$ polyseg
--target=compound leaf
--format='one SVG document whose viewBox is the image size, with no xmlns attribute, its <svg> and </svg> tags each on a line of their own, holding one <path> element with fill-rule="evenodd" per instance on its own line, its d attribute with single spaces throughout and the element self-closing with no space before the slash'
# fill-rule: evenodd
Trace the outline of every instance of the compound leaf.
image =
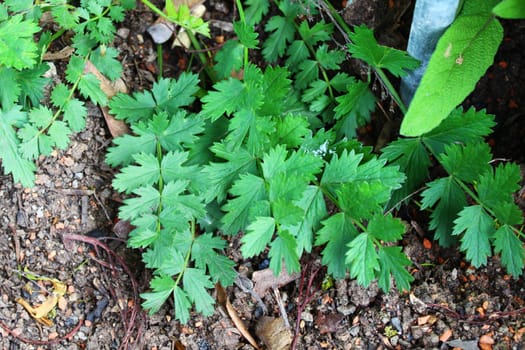
<svg viewBox="0 0 525 350">
<path fill-rule="evenodd" d="M 411 262 L 401 250 L 401 247 L 389 247 L 380 247 L 378 255 L 380 266 L 381 266 L 378 280 L 378 284 L 381 289 L 386 292 L 390 290 L 390 276 L 393 275 L 398 291 L 406 291 L 410 290 L 410 284 L 415 278 L 406 270 L 406 266 L 410 266 Z"/>
<path fill-rule="evenodd" d="M 346 254 L 346 258 L 345 262 L 350 266 L 350 274 L 351 278 L 357 278 L 358 283 L 364 287 L 368 287 L 375 277 L 376 272 L 380 270 L 379 257 L 372 239 L 368 233 L 360 233 L 347 245 L 349 249 Z"/>
<path fill-rule="evenodd" d="M 495 230 L 493 220 L 480 205 L 475 205 L 466 207 L 460 212 L 458 217 L 454 222 L 455 226 L 452 235 L 462 235 L 460 250 L 466 252 L 466 258 L 477 268 L 487 263 L 487 258 L 491 253 L 490 239 L 492 239 Z"/>
<path fill-rule="evenodd" d="M 508 225 L 503 225 L 494 233 L 494 244 L 495 252 L 501 254 L 501 259 L 502 263 L 510 274 L 517 278 L 522 274 L 524 266 L 525 254 L 522 242 L 520 240 L 516 235 L 512 227 Z"/>
</svg>

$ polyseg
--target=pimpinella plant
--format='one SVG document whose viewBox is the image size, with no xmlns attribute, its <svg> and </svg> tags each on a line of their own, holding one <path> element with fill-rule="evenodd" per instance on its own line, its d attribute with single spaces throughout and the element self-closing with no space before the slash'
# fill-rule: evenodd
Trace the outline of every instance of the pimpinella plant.
<svg viewBox="0 0 525 350">
<path fill-rule="evenodd" d="M 145 307 L 154 313 L 169 297 L 174 300 L 176 318 L 186 322 L 192 307 L 206 314 L 211 314 L 213 301 L 206 292 L 215 283 L 231 284 L 235 276 L 233 265 L 222 253 L 225 243 L 221 235 L 233 236 L 241 233 L 241 251 L 245 257 L 268 253 L 271 268 L 277 275 L 284 268 L 291 272 L 300 270 L 300 257 L 315 247 L 321 247 L 323 262 L 334 277 L 343 278 L 348 274 L 366 286 L 376 279 L 383 290 L 390 290 L 392 277 L 400 291 L 407 289 L 413 278 L 405 269 L 411 263 L 396 244 L 405 232 L 405 224 L 383 211 L 392 193 L 403 185 L 405 177 L 398 169 L 373 155 L 370 149 L 346 138 L 334 114 L 349 117 L 360 99 L 343 91 L 359 81 L 341 74 L 325 80 L 317 77 L 306 84 L 297 82 L 299 72 L 275 65 L 262 69 L 248 62 L 247 50 L 254 50 L 261 45 L 248 19 L 244 15 L 234 26 L 238 38 L 217 53 L 215 71 L 222 78 L 199 100 L 200 110 L 196 113 L 188 112 L 198 88 L 196 75 L 184 73 L 177 80 L 161 79 L 151 90 L 129 95 L 119 94 L 110 101 L 109 106 L 116 117 L 131 122 L 133 134 L 116 139 L 106 158 L 109 164 L 122 167 L 114 182 L 115 188 L 130 195 L 121 208 L 119 216 L 137 227 L 130 233 L 129 246 L 144 248 L 143 261 L 154 273 L 150 291 L 142 295 Z M 330 26 L 316 27 L 298 22 L 293 32 L 322 38 L 311 42 L 314 52 L 306 51 L 318 68 L 316 75 L 323 77 L 329 70 L 338 68 L 338 62 L 329 68 L 318 58 L 337 57 L 335 63 L 343 59 L 341 53 L 330 53 L 323 30 L 329 30 Z M 304 95 L 315 80 L 326 86 L 336 81 L 344 99 L 328 98 L 344 112 L 329 112 L 329 108 L 312 109 Z M 285 11 L 295 3 L 282 1 Z M 236 79 L 229 74 L 236 70 L 240 73 Z M 382 52 L 388 52 L 374 42 Z"/>
<path fill-rule="evenodd" d="M 154 270 L 151 291 L 143 294 L 144 306 L 154 312 L 170 297 L 174 299 L 176 318 L 187 322 L 191 305 L 206 314 L 213 312 L 211 297 L 205 292 L 216 282 L 231 284 L 234 278 L 233 263 L 220 253 L 225 244 L 215 230 L 230 236 L 243 232 L 241 252 L 248 258 L 267 250 L 274 273 L 280 273 L 284 265 L 291 272 L 300 270 L 300 256 L 315 246 L 323 246 L 323 261 L 334 276 L 342 279 L 347 272 L 365 286 L 377 278 L 381 287 L 388 291 L 392 275 L 400 289 L 408 289 L 412 278 L 405 268 L 410 263 L 399 247 L 392 245 L 401 238 L 406 228 L 399 219 L 382 213 L 392 191 L 400 187 L 405 178 L 396 166 L 388 166 L 356 142 L 336 142 L 333 131 L 313 129 L 304 114 L 287 110 L 287 99 L 293 88 L 286 67 L 268 67 L 264 71 L 250 64 L 245 67 L 243 80 L 231 78 L 219 82 L 201 99 L 202 111 L 195 115 L 181 108 L 192 102 L 192 94 L 198 90 L 196 75 L 184 74 L 177 80 L 160 80 L 151 91 L 137 94 L 133 97 L 137 106 L 150 95 L 171 97 L 165 103 L 145 106 L 151 113 L 142 113 L 144 117 L 132 124 L 134 133 L 115 140 L 116 145 L 109 150 L 107 161 L 113 165 L 124 165 L 112 184 L 119 190 L 133 194 L 120 209 L 120 217 L 131 221 L 136 227 L 130 234 L 129 245 L 146 248 L 143 258 L 146 266 Z M 109 102 L 112 110 L 119 117 L 122 95 Z M 329 213 L 326 206 L 337 208 L 335 212 Z M 170 95 L 166 89 L 182 92 Z M 124 113 L 122 119 L 134 118 Z M 169 106 L 177 108 L 168 113 Z"/>
<path fill-rule="evenodd" d="M 450 246 L 459 242 L 461 250 L 466 253 L 466 257 L 476 268 L 487 263 L 487 258 L 495 253 L 500 255 L 502 264 L 510 274 L 518 278 L 523 272 L 523 263 L 525 255 L 522 243 L 523 233 L 520 228 L 523 223 L 521 211 L 514 202 L 512 194 L 519 189 L 520 171 L 516 164 L 504 163 L 493 166 L 490 150 L 483 137 L 489 134 L 494 125 L 493 116 L 481 111 L 455 109 L 437 128 L 416 138 L 408 138 L 395 141 L 383 149 L 381 158 L 388 159 L 390 163 L 399 165 L 407 176 L 407 181 L 392 197 L 391 205 L 397 204 L 423 185 L 429 177 L 428 171 L 431 164 L 431 157 L 435 158 L 448 175 L 434 180 L 426 184 L 422 193 L 421 209 L 431 209 L 429 228 L 435 232 L 435 237 L 442 246 Z"/>
<path fill-rule="evenodd" d="M 100 88 L 100 83 L 94 74 L 84 72 L 85 63 L 89 60 L 107 77 L 113 80 L 118 78 L 122 69 L 120 62 L 116 58 L 119 51 L 109 46 L 114 36 L 116 23 L 124 20 L 124 10 L 134 7 L 134 1 L 113 1 L 105 0 L 81 1 L 77 8 L 66 1 L 53 0 L 45 3 L 30 1 L 4 1 L 0 6 L 0 92 L 0 156 L 5 174 L 11 173 L 15 181 L 29 187 L 34 184 L 35 159 L 42 155 L 49 155 L 54 148 L 64 149 L 69 145 L 69 134 L 82 130 L 85 126 L 86 109 L 83 102 L 76 97 L 78 91 L 81 96 L 101 105 L 107 104 L 107 98 Z M 50 66 L 43 60 L 50 45 L 67 31 L 74 33 L 71 45 L 74 49 L 67 66 L 65 82 L 49 87 L 50 81 L 43 76 Z M 57 30 L 53 33 L 41 29 L 40 20 L 44 13 L 50 13 Z M 46 87 L 50 89 L 50 105 L 43 104 Z"/>
</svg>

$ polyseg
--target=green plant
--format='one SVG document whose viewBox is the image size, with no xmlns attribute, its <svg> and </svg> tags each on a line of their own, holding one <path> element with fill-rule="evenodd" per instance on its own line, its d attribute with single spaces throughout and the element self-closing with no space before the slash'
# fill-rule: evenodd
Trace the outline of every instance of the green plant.
<svg viewBox="0 0 525 350">
<path fill-rule="evenodd" d="M 254 14 L 253 6 L 233 25 L 239 39 L 228 42 L 216 56 L 215 72 L 220 79 L 200 100 L 203 109 L 195 115 L 183 107 L 190 105 L 198 88 L 197 76 L 184 73 L 178 80 L 162 79 L 151 90 L 130 96 L 121 94 L 114 97 L 109 105 L 116 117 L 131 122 L 134 134 L 117 139 L 106 157 L 109 164 L 123 167 L 114 180 L 114 188 L 134 195 L 125 201 L 119 215 L 137 227 L 130 233 L 129 246 L 146 248 L 143 258 L 147 267 L 154 269 L 151 291 L 143 294 L 144 306 L 154 312 L 170 297 L 174 297 L 176 318 L 187 322 L 191 305 L 207 315 L 212 312 L 212 300 L 206 292 L 216 282 L 231 284 L 235 275 L 232 262 L 221 254 L 226 243 L 216 234 L 236 235 L 243 231 L 241 251 L 246 258 L 268 251 L 271 267 L 278 274 L 284 266 L 291 272 L 300 270 L 300 257 L 315 246 L 323 247 L 323 262 L 334 277 L 343 279 L 347 272 L 365 286 L 377 278 L 382 289 L 389 290 L 392 275 L 399 289 L 408 289 L 412 277 L 404 268 L 411 263 L 395 244 L 405 231 L 405 224 L 390 214 L 384 215 L 383 209 L 392 191 L 399 188 L 406 177 L 394 166 L 388 166 L 371 153 L 371 149 L 347 138 L 355 134 L 356 126 L 367 121 L 375 105 L 375 99 L 366 83 L 335 71 L 346 56 L 343 52 L 330 49 L 328 43 L 333 25 L 320 22 L 311 27 L 307 21 L 298 21 L 296 16 L 306 9 L 290 0 L 278 4 L 284 16 L 273 17 L 265 28 L 270 34 L 261 51 L 268 62 L 284 59 L 287 67 L 269 66 L 262 70 L 247 61 L 247 49 L 254 49 L 260 45 L 247 14 Z M 398 76 L 417 63 L 404 53 L 378 45 L 368 28 L 356 28 L 355 39 L 363 38 L 366 46 L 351 48 L 373 62 L 375 69 L 386 69 Z M 232 71 L 241 72 L 242 79 L 230 77 Z M 287 51 L 285 45 L 293 40 Z"/>
<path fill-rule="evenodd" d="M 0 156 L 5 173 L 11 173 L 16 181 L 25 186 L 32 186 L 34 182 L 35 165 L 33 161 L 41 155 L 49 155 L 54 148 L 64 149 L 69 145 L 69 134 L 82 130 L 85 126 L 86 109 L 83 102 L 74 96 L 77 91 L 83 96 L 101 105 L 107 104 L 107 98 L 100 88 L 100 83 L 94 74 L 84 72 L 85 63 L 89 60 L 104 74 L 113 80 L 119 77 L 122 69 L 120 62 L 116 58 L 118 54 L 117 50 L 108 46 L 113 39 L 115 28 L 114 23 L 124 20 L 124 10 L 134 7 L 134 0 L 113 1 L 107 0 L 81 1 L 79 7 L 70 6 L 66 1 L 55 0 L 42 3 L 30 1 L 6 1 L 0 4 L 0 93 Z M 50 67 L 42 60 L 50 45 L 67 31 L 74 33 L 71 45 L 75 50 L 68 63 L 66 73 L 66 83 L 60 83 L 52 86 L 44 74 Z M 46 12 L 50 13 L 59 28 L 55 33 L 43 31 L 38 22 Z M 51 106 L 42 104 L 46 87 L 50 88 Z"/>
<path fill-rule="evenodd" d="M 269 37 L 261 44 L 254 28 L 268 11 L 269 1 L 247 1 L 246 11 L 238 1 L 240 20 L 233 25 L 237 37 L 227 42 L 215 56 L 214 75 L 220 79 L 199 100 L 199 110 L 192 112 L 200 82 L 195 74 L 184 73 L 177 80 L 160 79 L 150 91 L 114 97 L 108 104 L 114 114 L 132 125 L 133 134 L 116 139 L 106 156 L 109 164 L 122 167 L 113 184 L 116 189 L 131 195 L 120 209 L 120 217 L 129 220 L 136 228 L 130 233 L 129 246 L 144 248 L 143 261 L 155 272 L 150 291 L 142 294 L 145 307 L 155 313 L 170 296 L 174 301 L 176 317 L 185 323 L 192 306 L 204 314 L 213 313 L 212 300 L 206 291 L 216 283 L 231 284 L 234 278 L 233 262 L 224 256 L 225 241 L 221 237 L 241 234 L 241 251 L 246 258 L 267 252 L 273 272 L 301 270 L 300 257 L 318 246 L 329 274 L 339 279 L 349 275 L 365 287 L 377 278 L 380 288 L 389 290 L 392 278 L 400 290 L 409 289 L 413 278 L 406 269 L 411 263 L 397 244 L 406 229 L 402 221 L 392 215 L 391 209 L 408 198 L 428 180 L 433 156 L 450 175 L 428 183 L 422 194 L 422 209 L 432 209 L 430 225 L 441 245 L 450 245 L 459 237 L 469 260 L 476 266 L 483 264 L 494 248 L 509 271 L 516 276 L 522 273 L 524 256 L 520 241 L 521 233 L 515 227 L 521 223 L 511 195 L 519 178 L 515 165 L 490 166 L 491 155 L 483 140 L 494 125 L 493 117 L 483 112 L 456 110 L 436 128 L 415 138 L 400 139 L 387 146 L 379 158 L 353 138 L 357 126 L 368 121 L 377 101 L 369 88 L 375 73 L 404 112 L 404 107 L 387 75 L 402 76 L 419 64 L 404 52 L 379 45 L 370 29 L 362 26 L 344 30 L 350 41 L 345 51 L 331 48 L 332 24 L 320 21 L 312 25 L 306 18 L 318 12 L 314 2 L 277 1 L 276 5 L 283 14 L 271 17 L 264 27 Z M 338 71 L 348 54 L 364 61 L 370 68 L 365 82 Z M 249 62 L 249 51 L 260 48 L 266 68 L 260 68 Z M 337 23 L 345 29 L 337 12 L 331 12 Z M 505 190 L 495 192 L 496 184 Z"/>
<path fill-rule="evenodd" d="M 525 18 L 525 2 L 518 0 L 493 0 L 489 1 L 481 0 L 469 0 L 464 2 L 464 6 L 455 20 L 440 39 L 429 62 L 428 66 L 402 123 L 400 133 L 406 136 L 419 136 L 430 131 L 439 125 L 474 89 L 477 82 L 493 62 L 495 54 L 503 38 L 503 28 L 496 16 L 504 18 Z M 428 105 L 434 106 L 429 110 Z"/>
</svg>

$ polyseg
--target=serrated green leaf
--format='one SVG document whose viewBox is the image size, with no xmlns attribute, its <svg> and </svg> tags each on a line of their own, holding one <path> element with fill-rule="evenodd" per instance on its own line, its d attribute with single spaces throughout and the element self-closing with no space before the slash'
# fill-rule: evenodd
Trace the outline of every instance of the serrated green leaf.
<svg viewBox="0 0 525 350">
<path fill-rule="evenodd" d="M 18 77 L 19 73 L 14 69 L 7 67 L 0 66 L 0 103 L 3 110 L 9 110 L 14 107 L 22 92 L 20 83 L 18 81 Z"/>
<path fill-rule="evenodd" d="M 311 134 L 308 122 L 306 118 L 300 115 L 287 115 L 277 119 L 275 133 L 269 136 L 273 139 L 272 144 L 276 145 L 279 144 L 285 145 L 289 148 L 295 148 L 301 146 L 307 136 Z"/>
<path fill-rule="evenodd" d="M 156 137 L 153 133 L 149 132 L 142 127 L 132 126 L 132 129 L 136 136 L 128 135 L 124 135 L 113 140 L 115 146 L 109 148 L 106 157 L 106 161 L 110 166 L 128 165 L 133 159 L 133 154 L 142 152 L 147 153 L 153 153 L 156 148 Z"/>
<path fill-rule="evenodd" d="M 84 70 L 85 64 L 84 60 L 79 56 L 78 55 L 74 55 L 70 57 L 69 62 L 66 69 L 66 79 L 69 83 L 74 84 L 80 79 L 82 75 Z"/>
<path fill-rule="evenodd" d="M 195 262 L 195 266 L 203 270 L 208 268 L 209 274 L 212 278 L 213 282 L 219 282 L 226 286 L 231 285 L 235 278 L 236 274 L 234 268 L 234 262 L 227 258 L 226 256 L 218 254 L 216 250 L 224 248 L 226 244 L 224 240 L 211 234 L 207 233 L 197 237 L 193 243 L 192 248 L 192 258 Z"/>
<path fill-rule="evenodd" d="M 452 235 L 462 235 L 460 250 L 466 252 L 466 258 L 477 268 L 486 264 L 487 258 L 491 253 L 490 239 L 492 239 L 495 231 L 493 220 L 480 205 L 466 207 L 459 213 L 458 217 L 454 222 L 455 226 Z"/>
<path fill-rule="evenodd" d="M 286 53 L 288 57 L 286 61 L 286 65 L 290 68 L 291 71 L 297 71 L 298 65 L 309 57 L 310 55 L 308 48 L 303 40 L 294 40 L 288 47 Z"/>
<path fill-rule="evenodd" d="M 244 48 L 242 44 L 240 44 L 238 40 L 228 40 L 223 46 L 217 53 L 214 57 L 216 63 L 213 68 L 216 73 L 218 79 L 225 79 L 231 76 L 232 71 L 238 71 L 243 67 Z"/>
<path fill-rule="evenodd" d="M 333 24 L 329 23 L 326 23 L 322 20 L 315 23 L 313 27 L 310 28 L 308 21 L 304 20 L 306 21 L 302 21 L 298 28 L 298 31 L 300 35 L 302 40 L 309 45 L 314 46 L 319 42 L 329 41 L 333 32 Z"/>
<path fill-rule="evenodd" d="M 326 243 L 326 247 L 322 250 L 322 256 L 323 254 L 322 263 L 328 267 L 328 273 L 337 279 L 344 278 L 347 270 L 347 266 L 345 262 L 345 257 L 348 249 L 347 245 L 359 234 L 354 225 L 351 218 L 343 213 L 337 213 L 322 222 L 322 227 L 317 233 L 315 244 L 318 246 Z"/>
<path fill-rule="evenodd" d="M 462 180 L 471 183 L 475 180 L 482 174 L 486 172 L 491 168 L 489 163 L 492 157 L 489 146 L 485 143 L 470 143 L 464 146 L 457 144 L 452 144 L 445 147 L 445 153 L 440 155 L 439 160 L 440 162 L 449 174 Z"/>
<path fill-rule="evenodd" d="M 382 149 L 381 159 L 388 159 L 390 164 L 399 166 L 399 169 L 407 176 L 407 180 L 400 189 L 394 192 L 390 201 L 388 207 L 396 206 L 407 199 L 407 197 L 417 189 L 429 175 L 430 158 L 421 140 L 417 138 L 399 139 L 392 142 Z"/>
<path fill-rule="evenodd" d="M 480 142 L 484 141 L 484 137 L 488 135 L 492 132 L 492 128 L 496 125 L 494 121 L 494 116 L 486 113 L 484 110 L 478 111 L 472 108 L 464 112 L 462 108 L 457 108 L 437 127 L 431 131 L 423 135 L 421 139 L 436 156 L 444 151 L 445 146 L 454 143 L 462 143 L 466 144 Z"/>
<path fill-rule="evenodd" d="M 509 202 L 504 202 L 500 203 L 492 209 L 494 213 L 495 218 L 498 220 L 499 224 L 510 225 L 521 225 L 523 222 L 523 217 L 522 212 L 518 206 L 512 201 L 507 201 Z"/>
<path fill-rule="evenodd" d="M 31 187 L 34 183 L 34 174 L 36 167 L 34 163 L 22 157 L 18 150 L 19 145 L 19 141 L 14 130 L 13 125 L 25 122 L 27 117 L 25 112 L 20 111 L 20 106 L 16 106 L 11 109 L 6 111 L 0 109 L 0 157 L 5 174 L 12 174 L 15 182 L 19 182 L 25 187 Z"/>
<path fill-rule="evenodd" d="M 196 310 L 206 316 L 213 314 L 214 310 L 214 299 L 209 294 L 206 289 L 214 288 L 209 276 L 208 277 L 203 270 L 192 268 L 187 268 L 184 273 L 183 280 L 184 291 L 188 294 L 190 300 L 195 303 Z"/>
<path fill-rule="evenodd" d="M 155 83 L 151 89 L 157 105 L 160 109 L 172 114 L 176 113 L 180 107 L 189 106 L 195 99 L 194 95 L 199 89 L 198 83 L 199 83 L 198 75 L 184 71 L 178 78 L 177 80 L 169 79 L 162 79 Z"/>
<path fill-rule="evenodd" d="M 273 67 L 269 66 L 264 72 L 262 82 L 262 93 L 264 96 L 264 102 L 257 112 L 261 115 L 280 115 L 283 109 L 284 101 L 286 97 L 290 92 L 291 88 L 291 81 L 289 78 L 290 73 L 286 67 Z"/>
<path fill-rule="evenodd" d="M 132 97 L 130 94 L 119 93 L 111 99 L 109 103 L 110 111 L 118 119 L 125 119 L 129 122 L 135 122 L 139 120 L 148 118 L 153 114 L 156 103 L 152 95 L 148 90 L 143 92 L 135 92 Z"/>
<path fill-rule="evenodd" d="M 481 15 L 463 16 L 458 17 L 446 31 L 440 39 L 429 62 L 420 84 L 417 89 L 401 125 L 400 134 L 407 136 L 417 136 L 430 131 L 439 125 L 450 113 L 474 88 L 476 83 L 486 70 L 493 62 L 494 56 L 503 38 L 503 30 L 501 24 L 489 14 L 479 14 Z"/>
<path fill-rule="evenodd" d="M 249 224 L 246 229 L 246 232 L 241 239 L 242 244 L 241 251 L 244 257 L 252 257 L 262 252 L 270 242 L 273 236 L 276 227 L 274 218 L 270 217 L 256 217 L 254 221 Z"/>
<path fill-rule="evenodd" d="M 238 21 L 233 23 L 234 30 L 238 37 L 241 44 L 245 47 L 251 49 L 256 49 L 259 42 L 257 38 L 258 34 L 254 29 L 253 25 L 249 25 L 240 21 Z"/>
<path fill-rule="evenodd" d="M 407 71 L 417 68 L 419 66 L 419 62 L 407 54 L 406 52 L 382 45 L 379 45 L 372 30 L 363 25 L 354 27 L 354 32 L 349 34 L 351 42 L 348 46 L 349 51 L 354 57 L 362 60 L 374 68 L 379 69 L 386 69 L 396 77 L 403 77 L 408 73 Z"/>
<path fill-rule="evenodd" d="M 40 27 L 33 21 L 24 19 L 24 16 L 20 14 L 11 16 L 0 24 L 0 41 L 3 45 L 0 45 L 0 65 L 8 67 L 12 67 L 19 70 L 26 68 L 32 68 L 37 62 L 38 55 L 37 48 L 37 44 L 33 39 L 33 35 L 40 31 Z"/>
<path fill-rule="evenodd" d="M 226 234 L 233 235 L 244 229 L 249 222 L 257 216 L 261 216 L 261 213 L 257 213 L 258 207 L 253 205 L 257 202 L 266 199 L 266 192 L 265 183 L 263 179 L 254 175 L 249 174 L 239 175 L 239 179 L 235 181 L 229 192 L 236 198 L 231 199 L 224 205 L 222 209 L 227 212 L 221 220 L 223 224 L 221 229 Z"/>
<path fill-rule="evenodd" d="M 286 49 L 288 43 L 292 41 L 295 33 L 295 27 L 292 20 L 281 16 L 272 16 L 265 26 L 265 32 L 272 32 L 264 43 L 262 52 L 265 59 L 268 63 L 273 63 L 280 57 L 282 57 Z"/>
<path fill-rule="evenodd" d="M 229 152 L 227 162 L 221 163 L 211 163 L 203 167 L 203 172 L 206 176 L 209 182 L 208 201 L 210 201 L 215 197 L 220 204 L 226 197 L 226 191 L 230 188 L 232 183 L 238 178 L 240 174 L 249 173 L 255 173 L 256 167 L 255 158 L 244 149 L 240 149 L 235 152 Z"/>
<path fill-rule="evenodd" d="M 369 222 L 367 228 L 367 232 L 373 237 L 379 240 L 387 242 L 393 242 L 397 241 L 401 239 L 406 230 L 405 226 L 399 218 L 394 218 L 390 213 L 386 215 L 382 215 L 382 212 L 373 216 Z"/>
<path fill-rule="evenodd" d="M 268 14 L 270 3 L 268 0 L 246 0 L 246 6 L 245 13 L 246 23 L 250 25 L 255 25 L 259 23 L 264 15 Z"/>
<path fill-rule="evenodd" d="M 398 291 L 406 291 L 410 290 L 410 284 L 415 278 L 404 268 L 411 265 L 411 262 L 401 250 L 401 247 L 381 247 L 378 254 L 380 266 L 380 273 L 378 279 L 378 285 L 384 292 L 388 292 L 390 289 L 390 276 L 393 275 Z"/>
<path fill-rule="evenodd" d="M 90 99 L 93 103 L 98 104 L 101 106 L 106 106 L 108 102 L 108 99 L 106 95 L 102 90 L 100 86 L 100 82 L 96 76 L 91 73 L 87 73 L 89 74 L 84 74 L 78 83 L 78 88 L 82 96 Z"/>
<path fill-rule="evenodd" d="M 441 246 L 446 247 L 453 245 L 457 240 L 451 235 L 454 225 L 454 221 L 457 217 L 458 213 L 465 207 L 467 203 L 465 195 L 462 189 L 452 177 L 445 177 L 433 181 L 427 184 L 428 188 L 422 192 L 422 210 L 432 207 L 437 203 L 432 213 L 429 228 L 435 231 L 435 237 Z"/>
<path fill-rule="evenodd" d="M 190 314 L 189 311 L 191 307 L 191 303 L 188 294 L 179 287 L 175 285 L 173 293 L 175 312 L 176 317 L 180 322 L 184 324 L 188 322 L 190 318 Z"/>
<path fill-rule="evenodd" d="M 64 150 L 69 146 L 70 141 L 69 136 L 72 132 L 70 128 L 66 124 L 65 122 L 56 119 L 47 131 L 49 136 L 51 137 L 53 141 L 54 147 Z"/>
<path fill-rule="evenodd" d="M 511 226 L 507 225 L 503 225 L 494 233 L 494 246 L 495 252 L 501 254 L 501 261 L 506 270 L 516 278 L 521 276 L 524 267 L 525 253 L 522 242 L 520 240 L 516 235 Z"/>
<path fill-rule="evenodd" d="M 75 28 L 77 26 L 79 19 L 78 14 L 74 11 L 69 11 L 66 5 L 51 6 L 51 13 L 53 17 L 57 23 L 61 27 L 67 30 Z"/>
<path fill-rule="evenodd" d="M 335 118 L 339 119 L 336 125 L 336 129 L 339 134 L 348 138 L 351 139 L 356 137 L 356 129 L 370 121 L 371 113 L 375 108 L 375 97 L 371 92 L 367 84 L 363 82 L 357 82 L 347 85 L 347 92 L 343 95 L 336 97 Z"/>
<path fill-rule="evenodd" d="M 295 238 L 287 231 L 279 231 L 275 240 L 271 244 L 269 255 L 270 259 L 270 267 L 276 276 L 282 271 L 282 263 L 284 260 L 287 272 L 290 273 L 299 272 L 301 267 L 299 261 L 299 257 L 297 254 L 297 243 Z"/>
<path fill-rule="evenodd" d="M 73 132 L 79 132 L 83 130 L 86 126 L 86 122 L 87 110 L 83 102 L 75 98 L 72 98 L 67 102 L 63 108 L 63 117 Z"/>
<path fill-rule="evenodd" d="M 90 59 L 92 64 L 105 76 L 112 81 L 114 81 L 120 77 L 122 73 L 123 68 L 121 63 L 117 58 L 119 54 L 118 50 L 112 47 L 107 47 L 102 54 L 102 52 L 100 47 L 91 52 Z"/>
<path fill-rule="evenodd" d="M 376 271 L 380 271 L 379 257 L 372 239 L 368 233 L 360 233 L 347 245 L 349 249 L 346 253 L 346 257 L 345 261 L 350 267 L 350 274 L 351 278 L 357 278 L 358 283 L 367 288 L 375 278 Z"/>
<path fill-rule="evenodd" d="M 299 89 L 304 89 L 314 80 L 318 79 L 319 75 L 319 66 L 317 62 L 309 59 L 304 59 L 298 66 L 299 71 L 296 76 L 295 82 L 295 86 Z"/>
<path fill-rule="evenodd" d="M 176 287 L 175 282 L 171 277 L 167 276 L 156 276 L 151 280 L 150 285 L 153 291 L 145 293 L 140 294 L 141 297 L 146 300 L 141 304 L 145 309 L 149 310 L 149 314 L 151 315 L 157 312 L 167 299 Z"/>
<path fill-rule="evenodd" d="M 160 195 L 159 191 L 151 186 L 141 187 L 132 192 L 138 197 L 129 198 L 124 200 L 124 204 L 119 209 L 119 218 L 126 220 L 132 220 L 144 214 L 151 213 L 152 211 L 157 209 L 160 202 Z"/>
<path fill-rule="evenodd" d="M 325 201 L 322 192 L 318 186 L 308 186 L 305 190 L 301 199 L 295 202 L 296 205 L 303 210 L 303 214 L 299 222 L 291 225 L 281 225 L 282 230 L 286 230 L 296 237 L 297 241 L 297 251 L 299 256 L 302 256 L 303 251 L 310 252 L 312 248 L 313 236 L 320 226 L 321 221 L 327 216 L 327 210 Z"/>
<path fill-rule="evenodd" d="M 229 115 L 239 107 L 242 101 L 244 87 L 242 82 L 236 79 L 230 78 L 227 80 L 220 81 L 214 85 L 214 91 L 209 91 L 207 95 L 202 98 L 203 107 L 201 115 L 206 118 L 211 118 L 212 121 L 215 121 L 225 113 Z"/>
<path fill-rule="evenodd" d="M 340 63 L 344 61 L 345 57 L 344 52 L 335 50 L 329 50 L 328 45 L 322 43 L 317 49 L 315 54 L 318 62 L 323 68 L 327 69 L 338 70 Z"/>
<path fill-rule="evenodd" d="M 520 189 L 519 184 L 521 178 L 521 174 L 519 166 L 517 164 L 509 163 L 499 164 L 495 169 L 489 168 L 485 173 L 480 176 L 476 189 L 481 203 L 493 209 L 502 203 L 513 203 L 512 194 Z"/>
<path fill-rule="evenodd" d="M 17 73 L 17 82 L 20 86 L 21 90 L 19 101 L 25 101 L 29 98 L 33 106 L 39 105 L 44 96 L 44 92 L 47 85 L 51 79 L 43 77 L 44 73 L 49 69 L 48 63 L 41 63 L 30 69 L 25 69 Z"/>
<path fill-rule="evenodd" d="M 369 219 L 374 213 L 382 211 L 382 205 L 390 198 L 390 192 L 388 187 L 384 185 L 379 181 L 361 181 L 357 182 L 345 183 L 336 191 L 337 204 L 343 211 L 356 220 L 360 220 Z"/>
<path fill-rule="evenodd" d="M 115 177 L 112 183 L 113 187 L 120 192 L 130 193 L 134 190 L 144 185 L 149 186 L 157 183 L 161 175 L 159 161 L 155 155 L 147 153 L 136 153 L 133 157 L 137 165 L 129 165 L 121 169 L 119 173 Z"/>
</svg>

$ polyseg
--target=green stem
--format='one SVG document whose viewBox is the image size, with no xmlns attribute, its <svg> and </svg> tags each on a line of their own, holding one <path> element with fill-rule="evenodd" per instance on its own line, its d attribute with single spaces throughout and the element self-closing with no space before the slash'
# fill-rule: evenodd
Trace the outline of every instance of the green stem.
<svg viewBox="0 0 525 350">
<path fill-rule="evenodd" d="M 386 75 L 380 68 L 374 68 L 374 70 L 379 77 L 383 84 L 387 89 L 391 95 L 392 97 L 399 107 L 403 114 L 406 114 L 407 110 L 406 106 L 405 105 L 395 89 Z"/>
<path fill-rule="evenodd" d="M 236 4 L 239 12 L 239 15 L 240 21 L 246 25 L 246 20 L 244 10 L 242 4 L 240 0 L 236 0 Z M 243 67 L 244 65 L 245 69 L 249 62 L 248 57 L 249 52 L 247 47 L 244 47 L 243 52 Z"/>
<path fill-rule="evenodd" d="M 163 76 L 163 49 L 161 44 L 157 44 L 157 62 L 159 71 L 158 74 L 158 80 L 160 80 Z"/>
</svg>

